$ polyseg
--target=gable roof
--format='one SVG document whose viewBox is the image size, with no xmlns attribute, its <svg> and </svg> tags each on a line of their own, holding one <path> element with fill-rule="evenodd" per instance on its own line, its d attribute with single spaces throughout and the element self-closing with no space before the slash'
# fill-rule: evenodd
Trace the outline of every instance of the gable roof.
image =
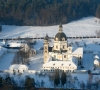
<svg viewBox="0 0 100 90">
<path fill-rule="evenodd" d="M 83 48 L 81 47 L 79 48 L 74 48 L 72 54 L 83 54 Z"/>
</svg>

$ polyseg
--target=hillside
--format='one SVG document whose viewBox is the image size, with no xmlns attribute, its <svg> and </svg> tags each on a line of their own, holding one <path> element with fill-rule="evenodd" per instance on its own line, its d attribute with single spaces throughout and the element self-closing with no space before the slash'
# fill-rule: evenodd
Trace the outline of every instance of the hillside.
<svg viewBox="0 0 100 90">
<path fill-rule="evenodd" d="M 2 30 L 2 32 L 0 34 L 0 38 L 5 38 L 20 37 L 43 37 L 47 34 L 50 36 L 55 36 L 55 35 L 58 31 L 59 27 L 58 25 L 50 26 L 17 26 L 3 25 Z M 73 22 L 67 24 L 63 24 L 63 29 L 66 35 L 69 36 L 83 36 L 96 35 L 95 32 L 96 30 L 100 30 L 100 19 L 99 19 L 95 17 L 86 17 L 88 18 L 84 18 L 77 21 L 73 21 Z"/>
<path fill-rule="evenodd" d="M 61 21 L 64 24 L 74 20 L 77 20 L 83 17 L 91 16 L 95 16 L 99 18 L 100 18 L 100 0 L 0 0 L 0 23 L 8 25 L 31 25 L 35 26 L 42 25 L 40 26 L 52 25 L 56 25 L 60 23 Z"/>
</svg>

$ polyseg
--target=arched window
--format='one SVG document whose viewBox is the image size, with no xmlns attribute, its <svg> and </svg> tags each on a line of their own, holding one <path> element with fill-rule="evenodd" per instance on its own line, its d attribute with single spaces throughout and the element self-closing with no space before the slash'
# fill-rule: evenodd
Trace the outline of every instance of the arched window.
<svg viewBox="0 0 100 90">
<path fill-rule="evenodd" d="M 65 41 L 65 38 L 63 36 L 62 41 Z"/>
<path fill-rule="evenodd" d="M 44 52 L 47 53 L 47 50 Z"/>
<path fill-rule="evenodd" d="M 56 58 L 56 55 L 54 55 L 54 58 Z"/>
<path fill-rule="evenodd" d="M 66 58 L 66 55 L 64 55 L 64 58 Z"/>
<path fill-rule="evenodd" d="M 56 36 L 56 41 L 58 41 L 58 38 Z"/>
<path fill-rule="evenodd" d="M 45 46 L 45 49 L 47 49 L 47 46 Z"/>
<path fill-rule="evenodd" d="M 58 49 L 58 45 L 56 45 L 56 49 Z"/>
<path fill-rule="evenodd" d="M 65 48 L 64 44 L 63 46 L 63 50 Z"/>
</svg>

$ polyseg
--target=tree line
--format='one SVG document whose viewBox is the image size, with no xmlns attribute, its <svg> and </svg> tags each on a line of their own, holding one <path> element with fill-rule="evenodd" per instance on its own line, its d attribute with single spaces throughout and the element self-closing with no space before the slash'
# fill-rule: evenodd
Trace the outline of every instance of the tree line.
<svg viewBox="0 0 100 90">
<path fill-rule="evenodd" d="M 99 18 L 100 18 L 100 0 L 0 0 L 0 22 L 1 24 L 16 25 L 52 25 L 59 24 L 61 22 L 63 23 L 67 23 L 73 20 L 75 20 L 79 19 L 83 17 L 91 16 L 95 16 Z"/>
</svg>

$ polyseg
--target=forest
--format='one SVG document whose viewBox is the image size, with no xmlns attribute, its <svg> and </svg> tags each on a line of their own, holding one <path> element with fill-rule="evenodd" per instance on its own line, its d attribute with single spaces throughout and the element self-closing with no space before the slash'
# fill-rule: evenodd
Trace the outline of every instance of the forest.
<svg viewBox="0 0 100 90">
<path fill-rule="evenodd" d="M 97 16 L 95 17 L 100 18 L 100 0 L 0 0 L 0 23 L 4 25 L 16 25 L 23 26 L 21 25 L 34 26 L 40 26 L 55 25 L 60 23 L 60 22 L 64 24 L 70 22 L 74 20 L 77 20 L 84 17 L 93 16 Z"/>
</svg>

